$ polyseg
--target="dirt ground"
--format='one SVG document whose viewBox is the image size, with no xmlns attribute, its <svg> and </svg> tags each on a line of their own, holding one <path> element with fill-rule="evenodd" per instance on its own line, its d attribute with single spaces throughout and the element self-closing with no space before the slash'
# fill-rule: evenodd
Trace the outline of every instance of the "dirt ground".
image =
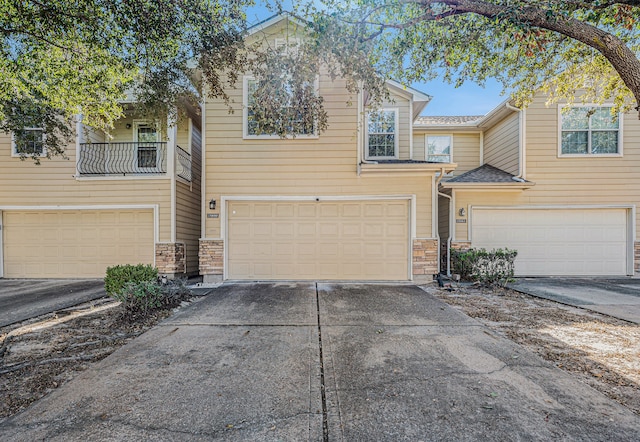
<svg viewBox="0 0 640 442">
<path fill-rule="evenodd" d="M 575 376 L 583 382 L 640 415 L 640 326 L 600 314 L 519 293 L 508 289 L 489 289 L 476 286 L 468 286 L 451 292 L 443 289 L 437 290 L 436 295 L 451 306 L 480 321 L 491 329 L 536 353 L 546 360 Z"/>
<path fill-rule="evenodd" d="M 87 369 L 91 364 L 104 358 L 123 345 L 171 314 L 171 310 L 161 310 L 154 312 L 144 320 L 132 322 L 127 319 L 120 304 L 109 298 L 105 298 L 10 326 L 0 328 L 0 420 L 17 413 L 74 377 L 77 373 Z"/>
<path fill-rule="evenodd" d="M 507 290 L 491 290 L 478 287 L 466 287 L 454 291 L 434 290 L 439 298 L 508 338 L 529 349 L 640 415 L 640 327 L 613 318 Z M 91 303 L 0 329 L 0 421 L 18 412 L 71 379 L 76 375 L 171 314 L 171 310 L 158 312 L 144 321 L 132 323 L 123 318 L 121 307 L 106 297 Z"/>
</svg>

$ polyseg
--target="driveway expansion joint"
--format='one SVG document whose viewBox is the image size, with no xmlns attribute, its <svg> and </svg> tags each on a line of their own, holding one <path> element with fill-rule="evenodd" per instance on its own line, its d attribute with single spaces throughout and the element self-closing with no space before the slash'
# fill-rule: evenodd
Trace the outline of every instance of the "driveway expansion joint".
<svg viewBox="0 0 640 442">
<path fill-rule="evenodd" d="M 329 438 L 328 419 L 327 402 L 325 384 L 325 376 L 324 363 L 321 326 L 320 307 L 318 288 L 318 284 L 315 282 L 316 307 L 317 311 L 318 343 L 319 347 L 320 376 L 321 386 L 320 385 L 322 408 L 322 413 L 323 441 L 328 442 Z"/>
</svg>

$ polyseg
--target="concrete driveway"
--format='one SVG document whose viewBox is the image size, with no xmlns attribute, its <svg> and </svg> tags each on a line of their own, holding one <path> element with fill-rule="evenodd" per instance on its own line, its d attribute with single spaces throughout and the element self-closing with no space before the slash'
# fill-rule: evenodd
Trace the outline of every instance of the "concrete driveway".
<svg viewBox="0 0 640 442">
<path fill-rule="evenodd" d="M 609 315 L 624 320 L 640 324 L 640 279 L 634 278 L 566 278 L 554 277 L 552 278 L 520 278 L 514 283 L 509 286 L 520 292 Z"/>
<path fill-rule="evenodd" d="M 0 327 L 73 306 L 85 302 L 105 296 L 104 283 L 102 279 L 83 279 L 79 280 L 57 279 L 0 279 Z"/>
<path fill-rule="evenodd" d="M 7 441 L 51 440 L 174 440 L 291 441 L 506 440 L 578 440 L 582 441 L 635 440 L 640 432 L 640 417 L 520 347 L 445 304 L 414 285 L 280 284 L 224 285 L 135 340 L 17 416 L 0 423 L 0 432 Z"/>
</svg>

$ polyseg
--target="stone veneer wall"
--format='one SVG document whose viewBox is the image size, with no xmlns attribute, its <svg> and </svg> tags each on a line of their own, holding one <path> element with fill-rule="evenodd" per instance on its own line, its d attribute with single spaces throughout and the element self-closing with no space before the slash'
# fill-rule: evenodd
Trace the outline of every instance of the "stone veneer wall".
<svg viewBox="0 0 640 442">
<path fill-rule="evenodd" d="M 413 241 L 412 266 L 412 272 L 414 276 L 422 279 L 424 277 L 433 275 L 437 273 L 438 253 L 438 241 L 433 239 L 417 239 Z"/>
<path fill-rule="evenodd" d="M 634 267 L 635 273 L 640 273 L 640 242 L 635 242 L 634 245 L 634 252 L 635 250 L 634 257 Z"/>
<path fill-rule="evenodd" d="M 186 249 L 184 243 L 159 243 L 155 245 L 156 265 L 159 274 L 171 276 L 182 275 L 186 273 Z"/>
<path fill-rule="evenodd" d="M 199 262 L 200 274 L 203 276 L 205 283 L 213 280 L 222 280 L 224 261 L 224 245 L 223 240 L 200 240 L 199 247 Z"/>
</svg>

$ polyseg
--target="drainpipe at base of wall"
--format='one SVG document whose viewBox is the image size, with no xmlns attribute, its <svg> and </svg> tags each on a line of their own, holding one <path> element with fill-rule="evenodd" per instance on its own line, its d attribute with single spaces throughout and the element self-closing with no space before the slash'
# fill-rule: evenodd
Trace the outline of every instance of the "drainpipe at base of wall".
<svg viewBox="0 0 640 442">
<path fill-rule="evenodd" d="M 441 193 L 438 189 L 440 183 L 444 177 L 446 169 L 442 168 L 440 173 L 440 177 L 436 180 L 435 185 L 436 193 L 438 196 L 442 196 L 449 199 L 449 224 L 448 228 L 449 234 L 447 240 L 447 249 L 446 253 L 447 257 L 447 276 L 450 277 L 451 276 L 450 265 L 450 250 L 452 237 L 451 234 L 452 224 L 451 220 L 452 214 L 452 200 L 451 196 Z M 440 248 L 441 240 L 439 230 L 439 225 L 437 231 L 438 247 L 438 264 L 437 269 L 439 274 L 441 271 L 441 259 L 440 261 L 441 246 Z M 439 224 L 439 210 L 437 210 L 437 214 L 436 221 Z M 436 207 L 439 208 L 439 203 L 436 201 Z"/>
</svg>

